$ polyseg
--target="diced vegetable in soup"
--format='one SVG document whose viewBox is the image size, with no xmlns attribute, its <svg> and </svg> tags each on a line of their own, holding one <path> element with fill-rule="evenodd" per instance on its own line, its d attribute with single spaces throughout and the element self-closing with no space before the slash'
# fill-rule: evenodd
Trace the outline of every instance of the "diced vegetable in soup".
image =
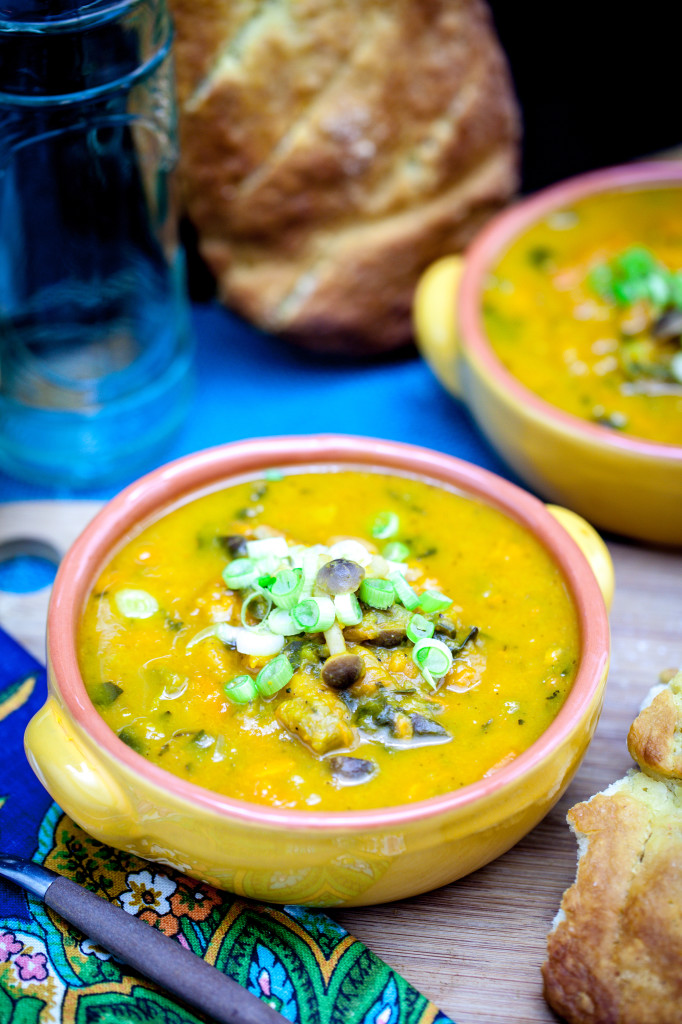
<svg viewBox="0 0 682 1024">
<path fill-rule="evenodd" d="M 118 553 L 102 573 L 88 601 L 79 633 L 80 666 L 90 697 L 103 718 L 126 744 L 166 770 L 207 788 L 245 801 L 310 810 L 364 809 L 422 800 L 468 784 L 512 761 L 544 731 L 559 711 L 576 673 L 579 643 L 576 613 L 561 574 L 542 546 L 522 527 L 491 507 L 419 480 L 374 472 L 330 471 L 283 474 L 279 472 L 192 500 L 150 525 Z"/>
<path fill-rule="evenodd" d="M 557 211 L 517 239 L 498 263 L 483 294 L 485 329 L 498 356 L 513 375 L 548 402 L 568 412 L 614 430 L 663 443 L 682 445 L 682 188 L 659 188 L 598 194 L 578 202 L 569 210 Z"/>
</svg>

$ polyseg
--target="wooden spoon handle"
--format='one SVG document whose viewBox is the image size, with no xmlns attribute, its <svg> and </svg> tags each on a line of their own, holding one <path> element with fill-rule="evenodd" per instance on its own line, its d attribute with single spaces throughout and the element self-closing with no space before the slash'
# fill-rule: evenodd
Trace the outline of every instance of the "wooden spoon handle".
<svg viewBox="0 0 682 1024">
<path fill-rule="evenodd" d="M 44 897 L 45 903 L 94 941 L 170 993 L 206 1014 L 210 1019 L 223 1024 L 282 1024 L 285 1019 L 273 1008 L 183 946 L 124 910 L 95 895 L 65 877 L 58 877 L 48 888 Z"/>
</svg>

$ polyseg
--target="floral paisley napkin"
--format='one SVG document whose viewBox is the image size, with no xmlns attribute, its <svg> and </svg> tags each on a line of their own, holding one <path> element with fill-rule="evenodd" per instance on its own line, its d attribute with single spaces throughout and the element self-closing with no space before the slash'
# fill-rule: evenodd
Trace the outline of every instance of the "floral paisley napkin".
<svg viewBox="0 0 682 1024">
<path fill-rule="evenodd" d="M 294 906 L 280 907 L 247 902 L 175 872 L 106 846 L 89 837 L 54 804 L 31 771 L 23 751 L 23 732 L 28 721 L 45 699 L 45 671 L 27 652 L 0 630 L 0 851 L 27 856 L 71 878 L 176 939 L 278 1009 L 289 1021 L 312 1024 L 449 1024 L 449 1019 L 394 971 L 325 914 Z M 34 899 L 0 880 L 0 1024 L 190 1024 L 199 1018 L 127 968 Z"/>
</svg>

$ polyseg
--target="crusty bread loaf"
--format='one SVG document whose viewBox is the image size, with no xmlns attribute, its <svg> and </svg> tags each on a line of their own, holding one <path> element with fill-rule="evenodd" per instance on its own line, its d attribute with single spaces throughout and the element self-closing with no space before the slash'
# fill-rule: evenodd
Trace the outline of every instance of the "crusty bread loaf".
<svg viewBox="0 0 682 1024">
<path fill-rule="evenodd" d="M 198 233 L 200 252 L 216 275 L 222 300 L 259 326 L 314 349 L 369 353 L 393 348 L 410 340 L 410 304 L 417 276 L 434 257 L 461 249 L 488 215 L 514 192 L 517 181 L 518 117 L 507 68 L 483 0 L 170 0 L 176 24 L 176 58 L 180 109 L 181 171 L 185 208 Z"/>
<path fill-rule="evenodd" d="M 568 819 L 580 845 L 576 883 L 566 891 L 548 942 L 548 958 L 543 968 L 546 998 L 555 1011 L 572 1024 L 678 1024 L 682 1018 L 682 776 L 673 773 L 673 733 L 682 731 L 681 672 L 660 692 L 634 722 L 628 744 L 642 771 L 633 770 L 603 792 L 569 810 Z M 663 740 L 653 736 L 658 722 L 663 722 Z M 676 720 L 671 732 L 671 708 Z"/>
<path fill-rule="evenodd" d="M 628 748 L 631 755 L 641 768 L 654 778 L 677 780 L 682 780 L 682 671 L 669 681 L 642 710 L 631 726 L 628 736 Z"/>
</svg>

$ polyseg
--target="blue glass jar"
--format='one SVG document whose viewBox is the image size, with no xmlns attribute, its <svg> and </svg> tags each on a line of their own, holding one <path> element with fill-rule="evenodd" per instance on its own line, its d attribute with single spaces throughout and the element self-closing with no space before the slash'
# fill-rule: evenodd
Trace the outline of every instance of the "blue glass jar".
<svg viewBox="0 0 682 1024">
<path fill-rule="evenodd" d="M 191 350 L 182 253 L 178 240 L 172 178 L 177 152 L 171 53 L 171 23 L 163 0 L 102 0 L 76 7 L 43 0 L 0 0 L 0 468 L 28 479 L 71 486 L 89 485 L 133 474 L 154 462 L 186 414 L 191 390 Z"/>
</svg>

